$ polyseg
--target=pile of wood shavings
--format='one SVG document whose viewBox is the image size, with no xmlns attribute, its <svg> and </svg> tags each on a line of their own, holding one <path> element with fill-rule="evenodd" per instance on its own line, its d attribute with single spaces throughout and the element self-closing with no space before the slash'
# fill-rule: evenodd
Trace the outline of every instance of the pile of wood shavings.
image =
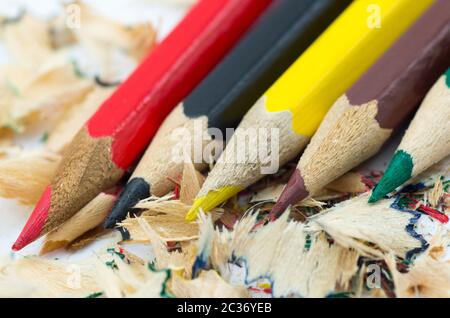
<svg viewBox="0 0 450 318">
<path fill-rule="evenodd" d="M 4 19 L 0 27 L 0 36 L 11 58 L 11 63 L 0 67 L 0 196 L 17 200 L 22 204 L 31 205 L 35 204 L 44 188 L 52 178 L 65 148 L 79 129 L 113 91 L 118 83 L 119 72 L 112 67 L 115 54 L 122 54 L 124 59 L 135 65 L 151 50 L 155 43 L 156 33 L 150 24 L 122 25 L 104 18 L 82 3 L 78 3 L 82 10 L 81 21 L 81 28 L 68 29 L 65 16 L 56 17 L 48 21 L 40 20 L 25 12 L 15 19 Z M 79 68 L 79 61 L 71 54 L 75 49 L 82 52 L 86 59 L 97 65 L 96 74 L 90 74 Z M 21 148 L 22 140 L 39 140 L 41 145 L 38 150 L 28 151 Z"/>
<path fill-rule="evenodd" d="M 310 214 L 303 223 L 296 221 L 295 212 L 256 230 L 255 225 L 260 217 L 259 203 L 254 203 L 253 198 L 264 198 L 267 210 L 274 201 L 267 198 L 270 187 L 262 189 L 246 199 L 236 198 L 207 216 L 202 215 L 197 223 L 189 224 L 182 221 L 196 193 L 184 190 L 200 186 L 203 179 L 197 172 L 194 178 L 181 178 L 178 190 L 164 198 L 150 198 L 139 203 L 138 208 L 145 210 L 138 216 L 131 216 L 122 223 L 130 231 L 131 239 L 128 243 L 98 251 L 95 256 L 76 264 L 70 264 L 41 257 L 32 257 L 4 263 L 0 270 L 0 292 L 11 296 L 10 284 L 15 284 L 14 295 L 53 297 L 57 296 L 72 297 L 450 297 L 449 232 L 445 222 L 423 212 L 415 206 L 431 206 L 430 195 L 435 203 L 434 210 L 448 213 L 448 183 L 448 159 L 417 182 L 374 206 L 367 206 L 368 193 L 341 193 L 341 200 L 335 196 L 311 207 L 311 201 L 297 209 L 307 208 Z M 126 251 L 129 243 L 150 242 L 155 257 L 151 264 Z M 436 231 L 430 236 L 420 232 L 419 222 L 423 219 L 436 223 Z M 374 286 L 369 284 L 374 266 L 380 270 L 379 285 Z M 405 197 L 414 197 L 421 205 L 398 204 Z M 186 164 L 183 176 L 192 176 L 195 171 L 192 164 Z M 237 216 L 234 223 L 225 224 L 222 219 L 231 220 L 228 214 Z M 245 213 L 242 209 L 248 205 L 254 206 Z M 68 235 L 61 234 L 63 238 L 74 236 L 67 231 Z"/>
<path fill-rule="evenodd" d="M 0 261 L 0 297 L 307 297 L 450 297 L 450 241 L 448 219 L 450 172 L 447 158 L 390 198 L 372 206 L 366 205 L 368 193 L 382 176 L 379 172 L 360 173 L 350 172 L 329 185 L 318 195 L 295 206 L 278 220 L 262 227 L 254 227 L 271 209 L 296 164 L 288 165 L 273 176 L 269 176 L 194 223 L 186 223 L 184 218 L 204 180 L 204 176 L 195 170 L 193 164 L 186 164 L 173 192 L 162 198 L 150 197 L 136 205 L 136 215 L 131 215 L 121 223 L 131 237 L 121 244 L 103 248 L 81 262 L 71 263 L 50 259 L 44 255 L 57 249 L 83 249 L 105 233 L 100 226 L 115 200 L 115 193 L 102 193 L 58 229 L 47 236 L 41 250 L 42 255 L 12 260 L 7 258 Z M 109 68 L 110 50 L 119 49 L 137 63 L 154 45 L 155 33 L 150 25 L 123 26 L 95 15 L 89 8 L 84 7 L 90 14 L 84 15 L 86 25 L 95 28 L 95 32 L 65 30 L 60 18 L 47 22 L 40 21 L 26 14 L 16 21 L 3 23 L 1 34 L 15 62 L 0 69 L 3 78 L 0 93 L 0 196 L 15 199 L 26 206 L 35 204 L 44 188 L 51 180 L 65 147 L 77 131 L 113 89 L 117 76 L 114 70 Z M 85 47 L 99 65 L 99 73 L 94 77 L 85 76 L 64 53 L 67 47 L 75 44 Z M 23 150 L 15 144 L 20 136 L 35 135 L 40 128 L 41 150 L 31 152 Z M 149 263 L 127 251 L 127 245 L 150 243 L 154 259 Z"/>
</svg>

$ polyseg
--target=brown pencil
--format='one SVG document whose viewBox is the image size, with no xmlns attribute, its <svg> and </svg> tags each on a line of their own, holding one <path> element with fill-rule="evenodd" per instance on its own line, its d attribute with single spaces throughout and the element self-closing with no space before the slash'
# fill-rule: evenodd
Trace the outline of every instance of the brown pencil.
<svg viewBox="0 0 450 318">
<path fill-rule="evenodd" d="M 391 135 L 394 129 L 409 115 L 413 112 L 437 79 L 449 65 L 450 57 L 450 1 L 440 0 L 432 6 L 420 20 L 342 97 L 333 106 L 302 156 L 296 170 L 281 195 L 271 214 L 272 219 L 284 212 L 288 206 L 308 197 L 320 190 L 330 182 L 377 153 L 383 144 Z"/>
</svg>

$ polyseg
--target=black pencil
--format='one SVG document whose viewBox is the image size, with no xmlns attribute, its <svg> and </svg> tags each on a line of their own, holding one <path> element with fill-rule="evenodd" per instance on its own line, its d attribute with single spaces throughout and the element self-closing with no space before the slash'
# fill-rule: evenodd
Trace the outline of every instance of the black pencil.
<svg viewBox="0 0 450 318">
<path fill-rule="evenodd" d="M 173 180 L 182 172 L 183 163 L 172 159 L 177 142 L 171 136 L 175 128 L 184 128 L 187 133 L 194 134 L 196 122 L 201 128 L 201 133 L 208 131 L 208 128 L 219 128 L 224 138 L 226 128 L 235 128 L 245 113 L 276 80 L 351 2 L 350 0 L 339 1 L 329 0 L 279 0 L 274 3 L 236 47 L 197 88 L 169 116 L 161 127 L 124 190 L 105 224 L 109 228 L 114 227 L 138 201 L 151 195 L 162 196 L 171 191 L 174 186 Z M 195 158 L 190 144 L 190 157 L 198 169 L 203 169 L 208 158 Z M 203 140 L 203 147 L 223 142 L 220 138 L 213 140 Z"/>
</svg>

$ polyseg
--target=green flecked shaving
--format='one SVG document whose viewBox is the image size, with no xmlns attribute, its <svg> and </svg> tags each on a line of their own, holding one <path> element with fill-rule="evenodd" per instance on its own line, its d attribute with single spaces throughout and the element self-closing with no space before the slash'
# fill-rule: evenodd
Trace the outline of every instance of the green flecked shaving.
<svg viewBox="0 0 450 318">
<path fill-rule="evenodd" d="M 97 292 L 93 293 L 87 296 L 86 298 L 97 298 L 102 296 L 103 294 L 103 292 Z"/>
<path fill-rule="evenodd" d="M 163 298 L 175 298 L 168 290 L 167 286 L 168 282 L 172 275 L 171 270 L 167 269 L 160 270 L 156 269 L 156 267 L 154 263 L 148 263 L 148 268 L 151 272 L 158 273 L 164 272 L 166 276 L 166 278 L 164 282 L 163 281 L 162 289 L 160 293 L 160 296 Z"/>
<path fill-rule="evenodd" d="M 374 189 L 369 200 L 369 203 L 374 203 L 383 198 L 389 193 L 395 190 L 399 186 L 408 181 L 411 177 L 412 172 L 413 168 L 413 161 L 411 156 L 406 152 L 402 150 L 398 150 L 395 154 L 379 184 Z"/>
</svg>

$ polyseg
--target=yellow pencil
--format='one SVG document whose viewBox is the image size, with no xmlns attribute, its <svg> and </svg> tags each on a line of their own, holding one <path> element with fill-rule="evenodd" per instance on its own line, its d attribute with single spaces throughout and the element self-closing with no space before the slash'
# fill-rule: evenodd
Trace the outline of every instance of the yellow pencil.
<svg viewBox="0 0 450 318">
<path fill-rule="evenodd" d="M 265 166 L 271 158 L 261 155 L 266 154 L 276 155 L 278 164 L 283 165 L 294 158 L 307 144 L 327 112 L 336 99 L 355 83 L 359 78 L 433 2 L 432 0 L 411 1 L 407 0 L 356 0 L 280 78 L 252 108 L 246 115 L 203 185 L 193 206 L 186 219 L 191 221 L 195 219 L 200 209 L 206 212 L 217 206 L 263 177 L 268 172 L 275 173 Z M 249 135 L 256 133 L 258 137 L 267 136 L 253 145 L 242 144 L 242 140 L 249 140 Z"/>
</svg>

